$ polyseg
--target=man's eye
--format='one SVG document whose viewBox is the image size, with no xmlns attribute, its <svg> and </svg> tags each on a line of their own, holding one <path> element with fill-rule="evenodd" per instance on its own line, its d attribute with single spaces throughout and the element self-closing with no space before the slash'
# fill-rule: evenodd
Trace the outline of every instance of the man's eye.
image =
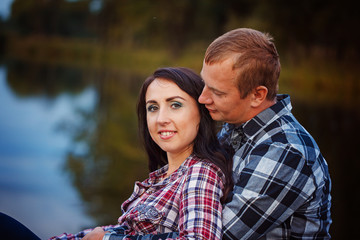
<svg viewBox="0 0 360 240">
<path fill-rule="evenodd" d="M 173 102 L 171 105 L 171 106 L 173 109 L 177 109 L 183 106 L 182 105 L 180 102 Z"/>
<path fill-rule="evenodd" d="M 147 107 L 147 111 L 149 112 L 153 112 L 157 110 L 159 108 L 155 105 L 151 105 Z"/>
<path fill-rule="evenodd" d="M 212 93 L 217 96 L 223 96 L 226 94 L 224 92 L 213 90 Z"/>
</svg>

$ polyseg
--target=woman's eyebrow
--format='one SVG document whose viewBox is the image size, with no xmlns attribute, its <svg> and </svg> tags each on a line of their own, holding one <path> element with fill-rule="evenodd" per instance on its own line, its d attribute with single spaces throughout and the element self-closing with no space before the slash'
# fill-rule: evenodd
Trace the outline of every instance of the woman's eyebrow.
<svg viewBox="0 0 360 240">
<path fill-rule="evenodd" d="M 185 101 L 186 101 L 183 97 L 179 96 L 172 96 L 174 97 L 170 97 L 165 100 L 167 101 L 171 101 L 177 98 L 181 99 Z"/>
<path fill-rule="evenodd" d="M 156 101 L 154 100 L 149 100 L 145 102 L 147 103 L 146 104 L 152 103 L 156 103 Z"/>
<path fill-rule="evenodd" d="M 173 101 L 173 100 L 178 98 L 183 100 L 186 101 L 186 99 L 180 96 L 171 96 L 173 97 L 166 98 L 166 100 L 167 102 L 172 101 Z M 149 99 L 151 100 L 146 101 L 146 104 L 153 103 L 157 103 L 157 101 L 155 100 Z"/>
</svg>

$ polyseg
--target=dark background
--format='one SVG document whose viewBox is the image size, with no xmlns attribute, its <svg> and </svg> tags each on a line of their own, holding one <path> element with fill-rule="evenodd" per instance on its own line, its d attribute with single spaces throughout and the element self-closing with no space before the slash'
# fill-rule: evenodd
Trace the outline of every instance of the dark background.
<svg viewBox="0 0 360 240">
<path fill-rule="evenodd" d="M 359 167 L 357 148 L 359 135 L 360 111 L 358 106 L 360 102 L 359 57 L 359 32 L 360 20 L 358 12 L 351 1 L 317 0 L 290 1 L 280 0 L 271 1 L 251 0 L 184 0 L 180 1 L 158 0 L 72 0 L 13 0 L 8 18 L 0 19 L 0 61 L 7 68 L 6 84 L 19 99 L 30 99 L 39 95 L 51 102 L 62 94 L 78 95 L 90 85 L 96 92 L 96 106 L 90 111 L 78 112 L 81 120 L 78 124 L 61 123 L 58 129 L 59 134 L 66 134 L 73 143 L 64 156 L 61 168 L 64 173 L 63 178 L 69 179 L 85 206 L 85 213 L 98 224 L 111 224 L 119 215 L 119 204 L 131 193 L 134 181 L 144 179 L 147 174 L 145 154 L 138 142 L 136 130 L 135 104 L 138 91 L 142 81 L 158 67 L 167 66 L 186 66 L 200 72 L 204 52 L 209 43 L 224 32 L 239 27 L 248 27 L 269 33 L 273 36 L 281 58 L 282 70 L 280 81 L 280 93 L 291 94 L 294 109 L 293 113 L 314 137 L 328 162 L 333 184 L 332 194 L 333 198 L 331 233 L 334 239 L 350 239 L 357 236 L 359 210 L 358 183 L 356 179 Z M 80 143 L 86 146 L 86 151 L 78 152 L 75 147 Z M 0 203 L 0 210 L 6 209 L 6 205 Z M 4 141 L 8 137 L 0 133 Z"/>
</svg>

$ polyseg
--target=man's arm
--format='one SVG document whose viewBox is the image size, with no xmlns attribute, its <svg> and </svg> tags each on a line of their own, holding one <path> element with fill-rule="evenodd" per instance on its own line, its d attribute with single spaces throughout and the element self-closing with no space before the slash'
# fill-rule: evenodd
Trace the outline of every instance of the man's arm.
<svg viewBox="0 0 360 240">
<path fill-rule="evenodd" d="M 242 159 L 240 164 L 240 160 L 238 156 L 234 155 L 234 167 L 235 185 L 231 202 L 226 204 L 223 212 L 224 234 L 223 239 L 256 239 L 264 235 L 287 220 L 295 211 L 309 199 L 315 190 L 315 185 L 311 169 L 307 164 L 300 152 L 288 145 L 280 143 L 269 143 L 256 146 L 246 159 Z M 245 166 L 238 169 L 235 169 L 239 166 Z"/>
</svg>

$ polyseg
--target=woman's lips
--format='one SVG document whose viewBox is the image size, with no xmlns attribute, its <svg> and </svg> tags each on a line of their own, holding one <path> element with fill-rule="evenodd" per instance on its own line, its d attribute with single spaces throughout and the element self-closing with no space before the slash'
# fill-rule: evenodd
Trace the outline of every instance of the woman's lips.
<svg viewBox="0 0 360 240">
<path fill-rule="evenodd" d="M 165 139 L 163 140 L 169 139 L 175 135 L 177 133 L 174 131 L 159 131 L 159 135 L 161 139 Z"/>
</svg>

